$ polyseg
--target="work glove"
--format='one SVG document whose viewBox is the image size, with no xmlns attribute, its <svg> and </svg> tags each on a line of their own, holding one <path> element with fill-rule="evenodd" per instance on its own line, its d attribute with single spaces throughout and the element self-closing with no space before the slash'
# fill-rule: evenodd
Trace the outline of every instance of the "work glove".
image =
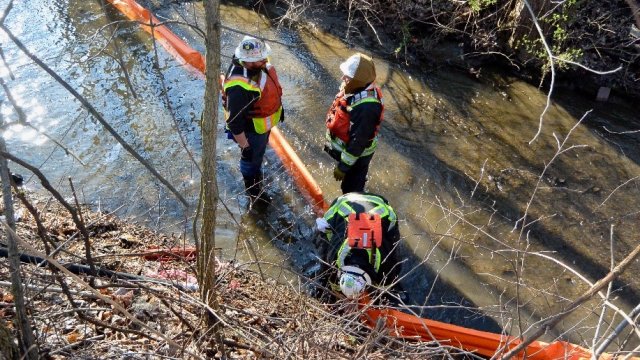
<svg viewBox="0 0 640 360">
<path fill-rule="evenodd" d="M 340 151 L 333 148 L 330 142 L 326 142 L 324 145 L 323 150 L 331 156 L 334 160 L 339 161 L 340 161 L 341 156 L 341 152 Z"/>
<path fill-rule="evenodd" d="M 247 161 L 251 161 L 253 154 L 252 148 L 249 146 L 246 147 L 241 149 L 241 160 Z"/>
<path fill-rule="evenodd" d="M 333 175 L 336 181 L 342 181 L 345 177 L 346 174 L 338 167 L 340 166 L 336 166 L 333 172 Z"/>
<path fill-rule="evenodd" d="M 316 221 L 316 228 L 318 231 L 323 233 L 326 232 L 330 225 L 323 217 L 318 217 L 320 218 L 316 218 L 315 223 Z"/>
</svg>

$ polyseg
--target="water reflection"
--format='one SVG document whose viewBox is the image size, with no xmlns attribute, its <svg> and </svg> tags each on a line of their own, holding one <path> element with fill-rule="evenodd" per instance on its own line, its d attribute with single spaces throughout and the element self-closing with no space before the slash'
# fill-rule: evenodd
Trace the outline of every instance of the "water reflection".
<svg viewBox="0 0 640 360">
<path fill-rule="evenodd" d="M 516 307 L 523 319 L 554 313 L 587 288 L 561 268 L 535 256 L 528 256 L 522 268 L 522 250 L 553 253 L 595 279 L 607 271 L 609 218 L 616 219 L 616 248 L 629 249 L 638 230 L 637 213 L 638 185 L 615 189 L 638 173 L 637 138 L 628 140 L 601 132 L 602 124 L 613 120 L 622 128 L 625 119 L 634 119 L 632 111 L 616 107 L 611 111 L 599 110 L 571 135 L 571 144 L 590 146 L 559 157 L 541 178 L 540 174 L 557 150 L 557 139 L 563 139 L 592 103 L 569 93 L 570 100 L 558 99 L 547 115 L 543 135 L 530 147 L 526 143 L 537 130 L 537 120 L 547 98 L 534 87 L 502 75 L 480 79 L 456 72 L 433 72 L 421 77 L 377 58 L 379 82 L 385 92 L 386 120 L 382 128 L 380 146 L 372 163 L 368 188 L 389 198 L 402 219 L 402 231 L 413 254 L 413 263 L 423 265 L 406 280 L 416 288 L 415 303 L 431 305 L 442 299 L 446 290 L 432 290 L 442 283 L 476 305 L 503 318 L 505 328 L 513 317 L 502 309 Z M 110 55 L 96 52 L 106 44 L 83 41 L 107 23 L 97 8 L 74 1 L 68 24 L 45 18 L 26 31 L 19 19 L 10 25 L 42 58 L 47 59 L 106 116 L 119 133 L 149 160 L 195 204 L 199 177 L 176 132 L 177 128 L 196 157 L 201 149 L 197 120 L 202 109 L 203 81 L 161 50 L 157 72 L 150 39 L 133 24 L 121 24 L 117 37 L 136 97 L 132 93 L 121 68 Z M 28 113 L 27 119 L 67 143 L 89 166 L 84 167 L 73 162 L 49 142 L 29 143 L 19 140 L 17 127 L 4 135 L 34 164 L 46 160 L 47 175 L 60 179 L 70 175 L 80 183 L 87 201 L 145 221 L 158 229 L 183 229 L 192 216 L 132 158 L 61 89 L 32 65 L 25 64 L 17 50 L 6 47 L 10 59 L 18 80 L 9 84 Z M 221 14 L 227 26 L 272 39 L 273 61 L 281 74 L 287 118 L 281 128 L 330 200 L 339 195 L 339 187 L 330 174 L 334 162 L 322 152 L 325 113 L 339 84 L 338 64 L 354 51 L 327 33 L 274 28 L 262 18 L 245 9 L 223 6 Z M 218 136 L 219 188 L 226 207 L 219 207 L 219 245 L 232 257 L 236 256 L 238 233 L 243 248 L 252 242 L 268 264 L 292 263 L 304 269 L 311 255 L 303 240 L 308 239 L 312 216 L 272 152 L 267 152 L 269 189 L 280 202 L 266 219 L 246 218 L 237 163 L 237 147 L 225 139 L 220 122 Z M 200 4 L 188 3 L 153 9 L 167 18 L 203 19 Z M 202 39 L 191 28 L 173 25 L 176 32 L 202 51 Z M 634 285 L 624 293 L 622 307 L 638 301 L 637 282 L 627 274 L 622 281 Z M 223 54 L 230 54 L 242 35 L 225 29 L 222 41 Z M 533 223 L 524 231 L 512 229 L 527 207 Z M 48 26 L 58 29 L 57 46 L 46 47 Z M 519 284 L 526 284 L 525 304 L 516 303 L 515 293 Z M 570 319 L 567 329 L 589 317 L 589 308 Z M 598 207 L 609 193 L 616 199 Z M 25 14 L 29 8 L 22 5 L 14 11 Z M 162 89 L 167 88 L 170 105 L 165 102 Z M 3 100 L 2 113 L 12 108 Z M 25 2 L 29 5 L 47 7 L 36 2 Z M 638 273 L 637 264 L 629 273 Z"/>
</svg>

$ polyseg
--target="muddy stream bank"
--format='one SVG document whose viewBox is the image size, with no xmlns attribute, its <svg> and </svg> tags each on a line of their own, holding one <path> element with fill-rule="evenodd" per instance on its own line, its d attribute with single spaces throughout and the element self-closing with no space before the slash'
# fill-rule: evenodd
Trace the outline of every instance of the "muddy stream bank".
<svg viewBox="0 0 640 360">
<path fill-rule="evenodd" d="M 603 104 L 568 91 L 557 91 L 544 121 L 541 135 L 532 143 L 547 96 L 531 85 L 502 74 L 484 70 L 480 76 L 442 69 L 406 69 L 376 58 L 379 82 L 385 94 L 386 118 L 381 130 L 381 141 L 371 166 L 368 190 L 387 196 L 401 218 L 401 231 L 408 245 L 405 282 L 412 290 L 410 301 L 425 316 L 485 330 L 519 332 L 517 326 L 556 313 L 589 288 L 582 280 L 546 257 L 552 256 L 588 277 L 593 283 L 607 273 L 612 257 L 617 263 L 639 242 L 639 133 L 630 132 L 640 127 L 634 105 L 614 98 Z M 139 31 L 135 24 L 118 23 L 117 48 L 105 47 L 108 36 L 94 34 L 109 22 L 124 20 L 113 11 L 102 12 L 99 2 L 58 1 L 48 2 L 24 1 L 6 19 L 22 40 L 93 102 L 134 147 L 143 153 L 194 205 L 197 195 L 199 174 L 182 145 L 183 141 L 197 158 L 200 150 L 197 120 L 202 109 L 203 79 L 158 48 L 159 72 L 154 67 L 154 49 L 146 33 Z M 189 228 L 191 213 L 183 208 L 112 140 L 71 98 L 3 39 L 3 50 L 17 79 L 6 83 L 33 123 L 62 140 L 86 165 L 80 164 L 43 137 L 24 128 L 11 128 L 3 133 L 17 154 L 37 164 L 61 185 L 70 175 L 82 190 L 84 201 L 163 230 L 177 232 Z M 324 115 L 339 85 L 339 63 L 357 49 L 349 48 L 338 38 L 311 26 L 298 29 L 274 28 L 264 18 L 237 6 L 223 6 L 223 67 L 242 35 L 228 29 L 236 29 L 271 39 L 272 57 L 283 85 L 286 119 L 281 130 L 323 189 L 328 202 L 341 193 L 332 177 L 333 161 L 322 152 Z M 220 224 L 216 238 L 227 259 L 242 253 L 243 262 L 251 259 L 245 244 L 251 243 L 263 262 L 274 264 L 274 277 L 283 263 L 306 275 L 313 274 L 313 250 L 309 244 L 314 216 L 270 149 L 267 154 L 268 192 L 277 199 L 267 217 L 246 215 L 235 145 L 225 139 L 220 121 L 217 153 L 220 194 L 226 206 L 218 209 Z M 597 299 L 563 322 L 549 338 L 559 334 L 577 343 L 590 338 L 598 314 Z M 640 302 L 639 264 L 637 260 L 615 284 L 615 304 L 628 310 Z M 204 26 L 200 3 L 148 5 L 158 16 Z M 171 28 L 201 52 L 205 41 L 191 28 L 172 22 Z M 48 13 L 29 27 L 19 18 L 37 7 Z M 17 116 L 5 96 L 1 104 L 5 123 Z M 114 59 L 120 51 L 132 85 L 127 87 L 123 71 Z M 284 281 L 300 281 L 294 274 L 283 271 Z M 553 158 L 565 139 L 563 153 Z M 520 220 L 527 210 L 524 229 Z"/>
</svg>

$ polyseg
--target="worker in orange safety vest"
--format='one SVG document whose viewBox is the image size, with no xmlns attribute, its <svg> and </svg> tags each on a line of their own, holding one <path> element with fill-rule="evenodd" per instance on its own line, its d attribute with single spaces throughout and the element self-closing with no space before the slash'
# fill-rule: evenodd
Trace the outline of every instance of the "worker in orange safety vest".
<svg viewBox="0 0 640 360">
<path fill-rule="evenodd" d="M 282 105 L 282 90 L 275 68 L 268 59 L 271 49 L 263 40 L 249 36 L 245 36 L 235 50 L 231 64 L 222 80 L 222 96 L 228 135 L 237 143 L 241 150 L 240 168 L 244 181 L 246 192 L 250 198 L 252 206 L 258 203 L 263 206 L 269 204 L 270 198 L 264 193 L 262 184 L 263 180 L 262 164 L 271 129 L 284 119 L 284 113 Z"/>
<path fill-rule="evenodd" d="M 326 141 L 324 149 L 331 157 L 338 161 L 333 173 L 335 179 L 341 182 L 341 189 L 344 194 L 357 191 L 364 191 L 369 166 L 378 142 L 378 130 L 383 119 L 384 108 L 382 98 L 382 90 L 375 84 L 376 74 L 375 65 L 370 57 L 358 52 L 339 65 L 343 75 L 340 89 L 333 102 L 327 114 L 326 121 Z"/>
<path fill-rule="evenodd" d="M 376 288 L 393 286 L 393 290 L 397 292 L 401 289 L 397 283 L 402 264 L 399 254 L 400 235 L 397 216 L 394 210 L 383 196 L 370 193 L 355 192 L 345 194 L 335 199 L 322 218 L 316 220 L 317 234 L 313 240 L 319 255 L 321 283 L 349 298 L 357 298 L 365 289 L 372 290 Z"/>
</svg>

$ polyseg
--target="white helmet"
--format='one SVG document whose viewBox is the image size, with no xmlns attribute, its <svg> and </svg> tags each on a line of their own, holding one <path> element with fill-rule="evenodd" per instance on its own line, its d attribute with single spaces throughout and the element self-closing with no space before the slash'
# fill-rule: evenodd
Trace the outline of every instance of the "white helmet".
<svg viewBox="0 0 640 360">
<path fill-rule="evenodd" d="M 359 297 L 367 285 L 371 285 L 371 278 L 365 271 L 355 266 L 343 266 L 340 270 L 340 275 L 339 284 L 341 292 L 348 298 L 355 298 Z"/>
<path fill-rule="evenodd" d="M 356 54 L 351 56 L 339 66 L 343 74 L 351 78 L 354 78 L 357 70 L 360 63 L 361 58 L 360 54 Z"/>
<path fill-rule="evenodd" d="M 242 61 L 247 62 L 255 62 L 263 60 L 267 58 L 271 51 L 270 46 L 263 41 L 259 39 L 249 36 L 245 36 L 235 50 L 235 57 Z"/>
</svg>

